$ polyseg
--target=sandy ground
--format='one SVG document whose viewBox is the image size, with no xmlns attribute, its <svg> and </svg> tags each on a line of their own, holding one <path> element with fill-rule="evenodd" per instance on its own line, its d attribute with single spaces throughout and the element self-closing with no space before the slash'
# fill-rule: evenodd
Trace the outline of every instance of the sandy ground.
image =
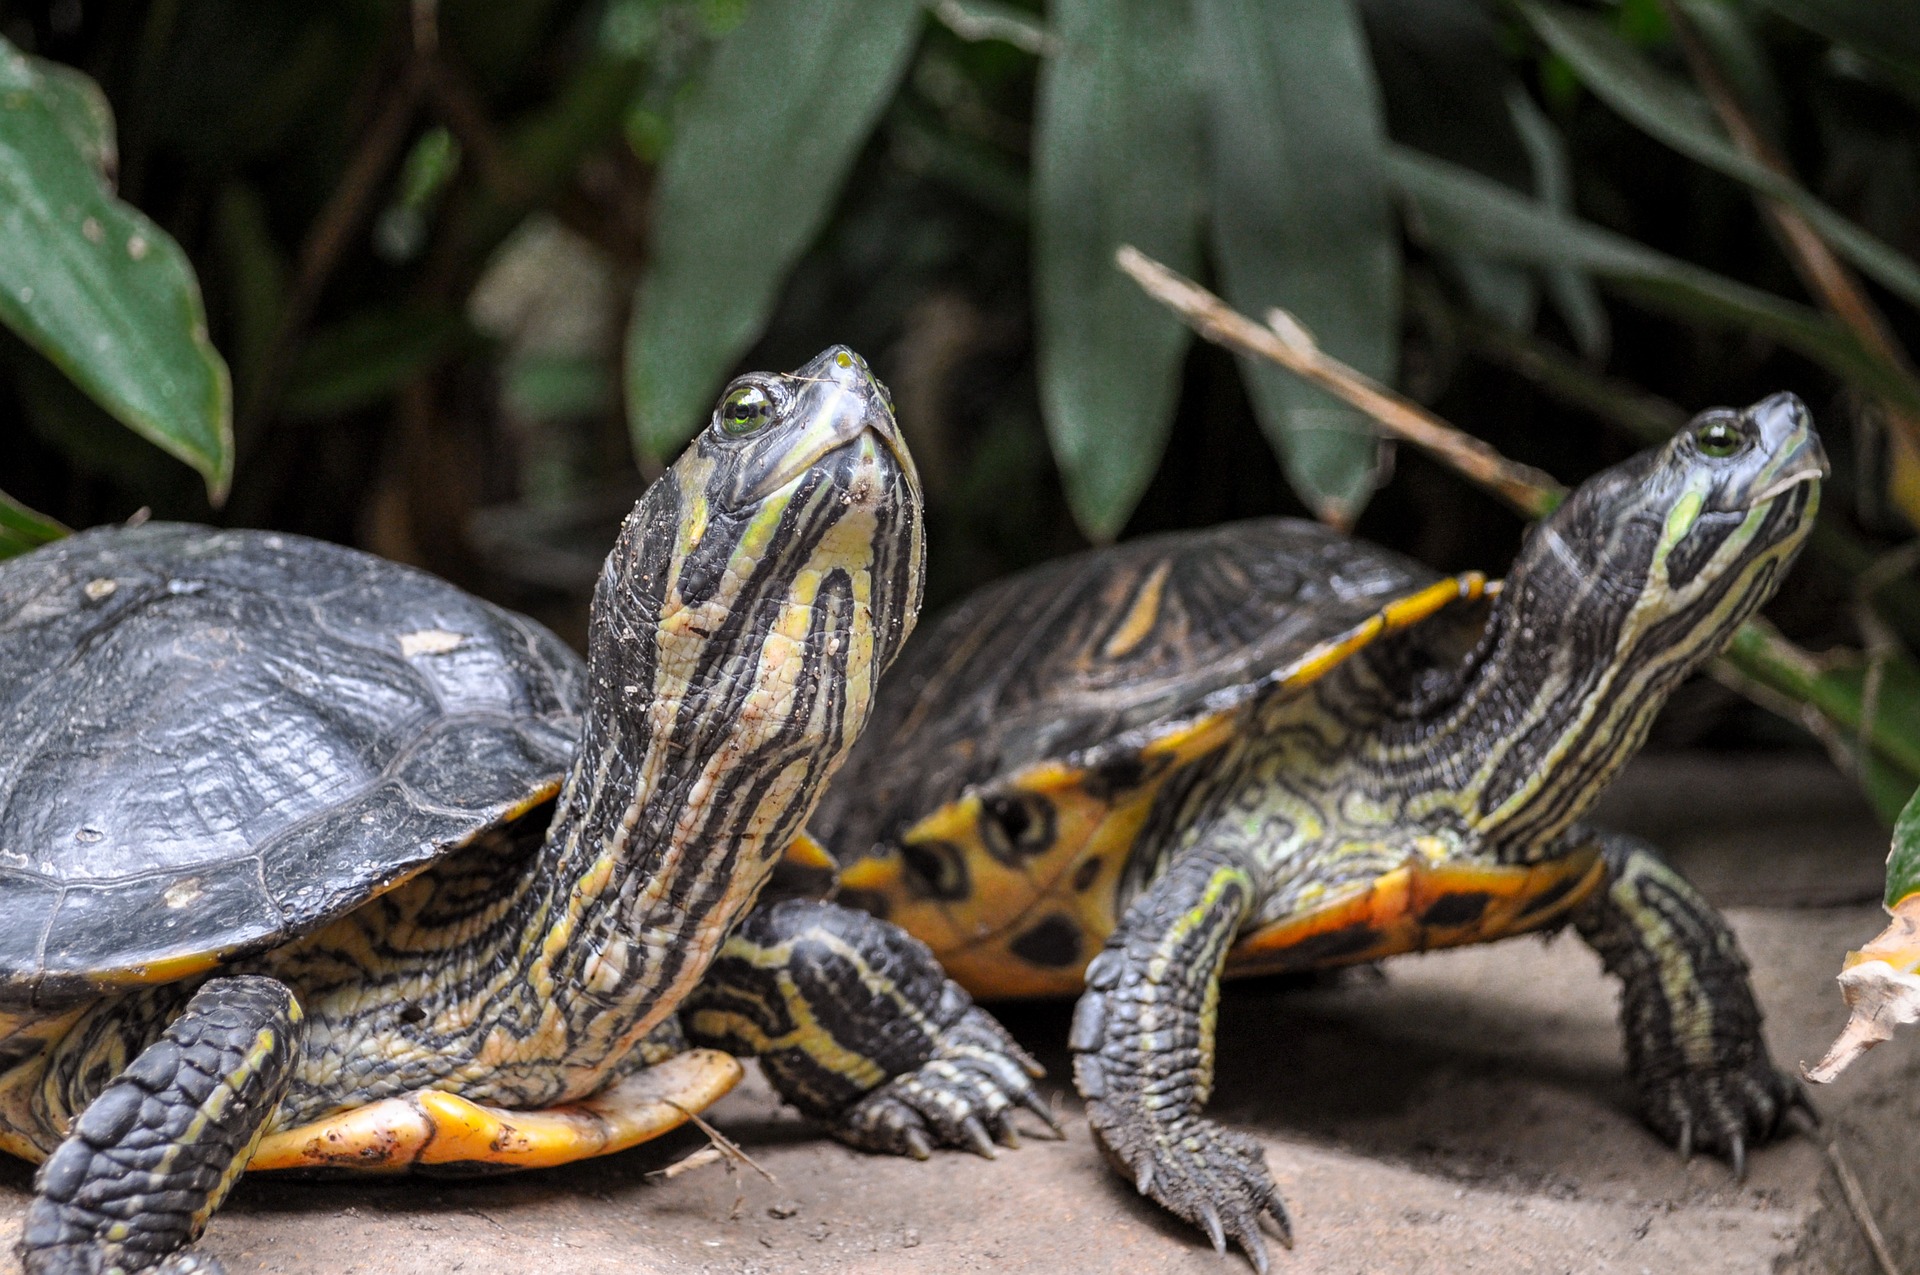
<svg viewBox="0 0 1920 1275">
<path fill-rule="evenodd" d="M 1620 1056 L 1612 987 L 1579 941 L 1567 936 L 1410 958 L 1309 991 L 1243 984 L 1225 997 L 1216 1117 L 1259 1135 L 1295 1218 L 1298 1247 L 1275 1257 L 1281 1275 L 1407 1272 L 1848 1272 L 1873 1270 L 1854 1218 L 1841 1202 L 1824 1148 L 1832 1140 L 1860 1175 L 1903 1268 L 1920 1272 L 1920 1039 L 1883 1047 L 1817 1098 L 1827 1123 L 1819 1135 L 1796 1134 L 1755 1154 L 1744 1186 L 1713 1160 L 1683 1164 L 1636 1122 Z M 1095 1154 L 1065 1085 L 1067 1006 L 1005 1006 L 1002 1017 L 1048 1063 L 1069 1132 L 1064 1142 L 1034 1136 L 993 1163 L 954 1152 L 920 1163 L 860 1155 L 823 1139 L 754 1078 L 708 1114 L 778 1180 L 706 1167 L 663 1182 L 648 1174 L 703 1143 L 692 1133 L 587 1165 L 480 1181 L 302 1182 L 248 1178 L 203 1241 L 237 1275 L 250 1272 L 711 1272 L 1246 1271 L 1135 1197 Z M 1808 764 L 1672 759 L 1642 763 L 1613 801 L 1614 820 L 1661 839 L 1699 882 L 1727 905 L 1751 959 L 1775 1057 L 1787 1065 L 1817 1057 L 1846 1016 L 1831 979 L 1841 954 L 1878 930 L 1877 869 L 1886 844 L 1841 781 Z M 0 1245 L 12 1248 L 30 1175 L 11 1161 L 0 1169 Z"/>
</svg>

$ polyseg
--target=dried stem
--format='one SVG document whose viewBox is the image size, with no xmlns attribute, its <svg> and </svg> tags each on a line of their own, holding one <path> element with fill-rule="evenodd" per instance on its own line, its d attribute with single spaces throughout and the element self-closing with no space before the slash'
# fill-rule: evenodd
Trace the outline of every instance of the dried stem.
<svg viewBox="0 0 1920 1275">
<path fill-rule="evenodd" d="M 1116 252 L 1116 263 L 1153 298 L 1168 306 L 1204 338 L 1235 350 L 1273 361 L 1371 416 L 1387 434 L 1424 449 L 1531 519 L 1541 517 L 1559 505 L 1567 489 L 1541 470 L 1506 459 L 1488 444 L 1453 427 L 1431 413 L 1321 351 L 1311 334 L 1292 315 L 1280 310 L 1269 311 L 1270 328 L 1261 326 L 1230 308 L 1222 299 L 1127 244 Z"/>
<path fill-rule="evenodd" d="M 1883 1275 L 1900 1275 L 1900 1271 L 1870 1209 L 1863 1187 L 1847 1160 L 1843 1157 L 1837 1142 L 1829 1141 L 1826 1147 L 1827 1156 L 1842 1190 L 1843 1195 L 1873 1254 Z"/>
</svg>

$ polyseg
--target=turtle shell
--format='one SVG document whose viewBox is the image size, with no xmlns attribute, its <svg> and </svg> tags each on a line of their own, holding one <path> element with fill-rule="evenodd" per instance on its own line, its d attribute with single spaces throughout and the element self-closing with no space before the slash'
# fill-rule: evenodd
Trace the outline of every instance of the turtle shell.
<svg viewBox="0 0 1920 1275">
<path fill-rule="evenodd" d="M 929 943 L 955 977 L 980 994 L 1015 995 L 1070 991 L 1129 896 L 1129 858 L 1167 785 L 1233 739 L 1254 706 L 1304 687 L 1379 637 L 1449 613 L 1428 629 L 1450 655 L 1465 650 L 1485 617 L 1483 607 L 1454 605 L 1481 598 L 1486 581 L 1476 573 L 1446 578 L 1408 559 L 1309 522 L 1270 518 L 1152 537 L 1047 563 L 982 590 L 915 635 L 885 684 L 874 718 L 812 820 L 812 833 L 847 861 L 842 877 L 850 898 L 885 915 Z"/>
<path fill-rule="evenodd" d="M 426 574 L 352 550 L 290 535 L 155 524 L 88 532 L 0 564 L 0 1003 L 48 1008 L 128 984 L 169 981 L 309 932 L 407 878 L 484 830 L 531 810 L 556 792 L 572 751 L 585 680 L 583 662 L 548 631 Z"/>
</svg>

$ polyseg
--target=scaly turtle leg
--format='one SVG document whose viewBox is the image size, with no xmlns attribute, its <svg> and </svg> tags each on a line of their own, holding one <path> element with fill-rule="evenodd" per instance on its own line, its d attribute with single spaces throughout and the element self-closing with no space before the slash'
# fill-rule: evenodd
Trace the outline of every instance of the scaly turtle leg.
<svg viewBox="0 0 1920 1275">
<path fill-rule="evenodd" d="M 111 1275 L 156 1269 L 166 1275 L 213 1273 L 222 1269 L 215 1259 L 177 1251 L 196 1239 L 243 1169 L 287 1085 L 302 1037 L 300 1006 L 285 985 L 264 976 L 216 978 L 201 986 L 169 1028 L 88 1105 L 39 1172 L 19 1247 L 27 1275 Z"/>
<path fill-rule="evenodd" d="M 1573 925 L 1623 985 L 1621 1015 L 1629 1062 L 1647 1122 L 1686 1157 L 1695 1147 L 1727 1156 L 1737 1178 L 1744 1179 L 1746 1147 L 1772 1137 L 1795 1106 L 1815 1114 L 1799 1082 L 1773 1065 L 1760 1031 L 1762 1016 L 1749 984 L 1748 967 L 1731 930 L 1711 905 L 1646 843 L 1618 833 L 1589 833 L 1601 848 L 1608 874 L 1605 885 L 1572 913 Z"/>
<path fill-rule="evenodd" d="M 786 1101 L 828 1125 L 837 1138 L 864 1149 L 925 1158 L 933 1145 L 949 1145 L 993 1156 L 993 1144 L 1018 1145 L 1011 1115 L 1023 1106 L 1058 1131 L 1058 1124 L 1032 1082 L 1043 1070 L 961 987 L 947 979 L 927 947 L 898 928 L 851 909 L 812 900 L 790 899 L 756 909 L 726 943 L 681 1014 L 690 1036 L 697 1043 L 760 1059 L 763 1070 Z"/>
<path fill-rule="evenodd" d="M 1111 1161 L 1146 1195 L 1206 1231 L 1219 1252 L 1230 1236 L 1264 1273 L 1268 1256 L 1257 1224 L 1263 1213 L 1275 1223 L 1283 1243 L 1291 1246 L 1290 1221 L 1257 1141 L 1201 1118 L 1200 1112 L 1211 1093 L 1220 974 L 1231 943 L 1257 901 L 1257 877 L 1241 856 L 1229 850 L 1204 847 L 1182 856 L 1134 904 L 1086 973 L 1087 990 L 1076 1008 L 1070 1037 L 1077 1087 L 1084 1098 L 1095 1137 Z"/>
</svg>

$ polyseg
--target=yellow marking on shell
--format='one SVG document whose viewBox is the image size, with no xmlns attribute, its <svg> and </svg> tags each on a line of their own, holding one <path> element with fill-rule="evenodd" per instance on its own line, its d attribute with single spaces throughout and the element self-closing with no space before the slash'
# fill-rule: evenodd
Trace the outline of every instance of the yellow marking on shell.
<svg viewBox="0 0 1920 1275">
<path fill-rule="evenodd" d="M 374 1103 L 263 1138 L 249 1165 L 251 1169 L 345 1168 L 377 1172 L 399 1172 L 421 1165 L 485 1164 L 517 1168 L 546 1167 L 619 1151 L 669 1132 L 731 1090 L 744 1073 L 737 1059 L 718 1050 L 690 1050 L 635 1074 L 584 1101 L 536 1111 L 512 1111 L 478 1104 L 450 1093 L 428 1090 Z"/>
<path fill-rule="evenodd" d="M 1484 942 L 1541 928 L 1562 916 L 1600 887 L 1606 876 L 1597 848 L 1589 847 L 1570 855 L 1533 865 L 1433 864 L 1416 855 L 1404 866 L 1345 890 L 1242 937 L 1229 954 L 1227 972 L 1233 976 L 1330 967 L 1372 961 L 1403 953 Z M 1473 918 L 1452 924 L 1423 921 L 1432 908 L 1448 899 L 1485 895 L 1485 905 Z M 1344 935 L 1347 941 L 1316 948 L 1312 940 Z M 1550 904 L 1528 911 L 1551 892 L 1559 892 Z"/>
<path fill-rule="evenodd" d="M 141 985 L 156 985 L 177 982 L 210 970 L 220 963 L 223 953 L 217 950 L 185 954 L 127 967 L 126 983 Z"/>
<path fill-rule="evenodd" d="M 1118 660 L 1129 654 L 1152 632 L 1159 615 L 1165 584 L 1171 568 L 1171 560 L 1163 560 L 1152 571 L 1136 592 L 1127 613 L 1103 646 L 1101 653 L 1105 660 Z"/>
</svg>

